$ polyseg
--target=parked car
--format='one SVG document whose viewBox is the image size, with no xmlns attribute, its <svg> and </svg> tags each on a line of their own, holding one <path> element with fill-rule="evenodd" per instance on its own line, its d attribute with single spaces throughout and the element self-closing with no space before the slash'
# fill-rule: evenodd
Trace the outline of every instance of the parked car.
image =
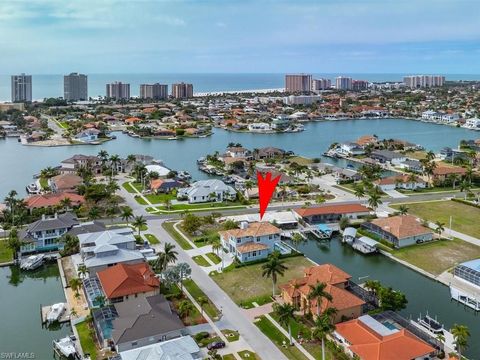
<svg viewBox="0 0 480 360">
<path fill-rule="evenodd" d="M 207 347 L 208 350 L 216 349 L 220 349 L 225 347 L 225 342 L 221 341 L 217 341 L 219 342 L 213 342 L 208 344 Z"/>
</svg>

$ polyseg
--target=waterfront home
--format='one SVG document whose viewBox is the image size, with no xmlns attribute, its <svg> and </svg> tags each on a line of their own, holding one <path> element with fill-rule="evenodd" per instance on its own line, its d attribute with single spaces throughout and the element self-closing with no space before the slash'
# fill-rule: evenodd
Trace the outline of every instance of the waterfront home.
<svg viewBox="0 0 480 360">
<path fill-rule="evenodd" d="M 154 179 L 150 181 L 150 190 L 155 193 L 168 193 L 175 189 L 177 189 L 183 185 L 175 179 Z"/>
<path fill-rule="evenodd" d="M 349 156 L 353 156 L 366 154 L 364 148 L 356 143 L 352 142 L 344 142 L 346 143 L 342 143 L 337 147 L 337 151 L 340 155 Z"/>
<path fill-rule="evenodd" d="M 399 215 L 395 216 L 375 219 L 370 222 L 363 223 L 362 226 L 370 232 L 391 243 L 395 248 L 399 248 L 424 242 L 433 240 L 433 231 L 422 225 L 418 219 L 411 215 Z"/>
<path fill-rule="evenodd" d="M 68 199 L 70 203 L 69 207 L 77 207 L 85 203 L 85 199 L 83 196 L 73 193 L 65 192 L 67 193 L 46 194 L 36 195 L 30 196 L 24 200 L 26 207 L 30 210 L 44 208 L 42 209 L 51 208 L 56 208 L 63 207 L 63 200 Z"/>
<path fill-rule="evenodd" d="M 275 250 L 275 245 L 280 242 L 280 238 L 281 230 L 275 226 L 267 222 L 255 222 L 251 223 L 245 222 L 241 222 L 239 229 L 234 229 L 222 231 L 219 232 L 221 243 L 224 250 L 230 253 L 238 259 L 241 263 L 267 258 L 267 256 Z"/>
<path fill-rule="evenodd" d="M 125 302 L 140 297 L 146 297 L 159 294 L 160 282 L 156 275 L 147 263 L 140 263 L 136 264 L 118 264 L 107 268 L 101 271 L 97 272 L 97 276 L 98 280 L 106 299 L 111 303 Z"/>
<path fill-rule="evenodd" d="M 403 174 L 404 175 L 399 175 L 382 178 L 378 180 L 374 181 L 374 184 L 383 191 L 395 190 L 396 189 L 412 190 L 421 189 L 426 187 L 426 182 L 418 176 L 414 176 Z"/>
<path fill-rule="evenodd" d="M 213 180 L 204 180 L 195 182 L 189 187 L 180 189 L 177 194 L 177 199 L 181 200 L 183 199 L 187 199 L 189 203 L 215 202 L 232 201 L 236 200 L 236 191 L 231 186 L 227 185 L 221 180 L 211 179 Z"/>
<path fill-rule="evenodd" d="M 272 130 L 272 128 L 270 124 L 266 123 L 251 123 L 253 124 L 248 124 L 247 129 L 251 132 L 271 132 Z"/>
<path fill-rule="evenodd" d="M 79 154 L 75 155 L 62 161 L 61 162 L 61 166 L 60 170 L 61 174 L 73 173 L 76 174 L 79 169 L 83 167 L 90 167 L 94 174 L 100 174 L 102 170 L 102 161 L 99 157 L 95 156 L 91 156 Z"/>
<path fill-rule="evenodd" d="M 338 184 L 349 182 L 358 181 L 362 178 L 361 174 L 356 171 L 357 170 L 341 168 L 337 168 L 333 173 L 335 179 Z"/>
<path fill-rule="evenodd" d="M 345 319 L 353 319 L 359 317 L 363 312 L 364 301 L 349 291 L 351 276 L 337 267 L 331 264 L 323 264 L 310 267 L 304 270 L 304 276 L 301 278 L 294 279 L 284 285 L 280 286 L 283 300 L 305 314 L 311 314 L 315 317 L 320 315 L 327 307 L 334 307 L 337 311 L 333 318 L 333 322 L 337 323 Z M 313 287 L 320 283 L 326 284 L 325 291 L 332 296 L 332 302 L 322 298 L 320 303 L 315 299 L 309 299 L 309 295 Z"/>
<path fill-rule="evenodd" d="M 319 223 L 327 223 L 338 222 L 342 217 L 346 217 L 350 219 L 358 219 L 369 215 L 370 211 L 368 208 L 360 204 L 355 203 L 351 204 L 327 204 L 306 208 L 299 208 L 294 210 L 298 218 L 302 219 L 308 223 L 312 224 Z"/>
<path fill-rule="evenodd" d="M 382 323 L 369 315 L 364 315 L 356 319 L 336 324 L 335 330 L 333 336 L 337 343 L 343 347 L 347 354 L 360 360 L 418 360 L 433 359 L 436 352 L 434 348 L 404 328 L 398 328 L 394 325 L 388 322 Z"/>
<path fill-rule="evenodd" d="M 476 118 L 472 118 L 466 120 L 464 125 L 462 126 L 465 128 L 475 130 L 480 130 L 480 119 Z"/>
<path fill-rule="evenodd" d="M 64 173 L 66 174 L 61 174 L 53 177 L 48 180 L 48 184 L 52 192 L 57 193 L 64 193 L 75 192 L 77 191 L 77 187 L 83 184 L 83 179 L 79 176 L 73 173 Z"/>
<path fill-rule="evenodd" d="M 429 177 L 426 175 L 423 176 L 423 179 L 430 182 L 430 184 L 441 184 L 445 182 L 451 175 L 457 175 L 459 178 L 465 175 L 467 171 L 465 168 L 457 166 L 452 165 L 448 165 L 444 163 L 437 163 L 437 166 L 433 170 L 433 174 Z"/>
<path fill-rule="evenodd" d="M 408 159 L 406 160 L 400 164 L 400 167 L 408 171 L 416 173 L 422 173 L 423 171 L 423 167 L 420 161 L 416 160 Z"/>
<path fill-rule="evenodd" d="M 378 143 L 378 137 L 374 135 L 366 135 L 362 136 L 355 141 L 355 143 L 363 147 L 369 145 L 374 145 Z"/>
<path fill-rule="evenodd" d="M 99 135 L 102 132 L 99 130 L 94 128 L 90 128 L 82 131 L 76 135 L 75 134 L 74 140 L 85 143 L 89 143 L 98 141 Z"/>
<path fill-rule="evenodd" d="M 280 114 L 273 118 L 271 122 L 271 128 L 274 130 L 280 131 L 284 130 L 289 127 L 291 123 L 291 119 L 288 115 Z"/>
<path fill-rule="evenodd" d="M 141 359 L 150 360 L 157 359 L 172 360 L 176 359 L 187 360 L 198 360 L 203 358 L 201 351 L 194 339 L 190 336 L 184 336 L 174 339 L 165 341 L 126 351 L 119 352 L 119 360 L 143 360 Z"/>
<path fill-rule="evenodd" d="M 266 211 L 262 219 L 265 222 L 271 223 L 275 223 L 275 226 L 281 229 L 290 229 L 297 228 L 298 224 L 298 219 L 292 211 L 286 210 L 281 211 Z M 231 220 L 238 223 L 245 222 L 251 223 L 255 223 L 260 221 L 260 213 L 253 213 L 251 214 L 233 215 L 224 217 L 219 219 L 220 222 Z"/>
<path fill-rule="evenodd" d="M 169 174 L 171 170 L 168 168 L 162 165 L 158 164 L 149 164 L 151 165 L 147 165 L 146 168 L 148 174 L 155 173 L 160 177 L 165 177 Z"/>
<path fill-rule="evenodd" d="M 262 159 L 261 160 L 265 159 L 280 158 L 285 156 L 286 155 L 286 151 L 282 149 L 273 147 L 263 147 L 265 148 L 261 148 L 256 151 L 254 151 L 254 156 L 256 160 Z"/>
<path fill-rule="evenodd" d="M 432 121 L 438 121 L 442 120 L 442 113 L 431 110 L 427 110 L 427 111 L 422 112 L 421 118 L 423 119 L 421 120 Z"/>
<path fill-rule="evenodd" d="M 267 172 L 271 173 L 271 179 L 275 179 L 276 177 L 280 176 L 280 179 L 278 183 L 280 185 L 289 185 L 295 183 L 295 179 L 292 177 L 284 173 L 277 170 L 264 168 L 260 165 L 256 166 L 258 172 L 265 178 Z"/>
<path fill-rule="evenodd" d="M 136 244 L 132 228 L 125 227 L 125 228 L 112 229 L 99 232 L 87 233 L 82 233 L 77 235 L 80 245 L 80 256 L 91 275 L 109 267 L 120 263 L 129 264 L 135 264 L 144 262 L 145 258 L 142 253 L 136 250 Z"/>
<path fill-rule="evenodd" d="M 28 225 L 25 231 L 21 231 L 20 238 L 23 243 L 20 250 L 23 255 L 25 253 L 60 250 L 64 245 L 58 241 L 63 235 L 79 223 L 74 214 L 70 213 L 66 213 L 64 214 L 56 214 L 50 217 L 43 215 L 41 219 Z"/>
<path fill-rule="evenodd" d="M 375 160 L 376 160 L 381 163 L 389 163 L 394 166 L 400 166 L 403 162 L 407 160 L 406 156 L 400 153 L 392 151 L 386 150 L 376 150 L 371 153 L 370 157 Z"/>
<path fill-rule="evenodd" d="M 243 147 L 239 146 L 231 146 L 233 147 L 228 147 L 226 150 L 225 155 L 234 158 L 246 158 L 250 153 L 251 152 L 247 149 Z"/>
<path fill-rule="evenodd" d="M 113 344 L 117 352 L 121 352 L 158 343 L 180 337 L 187 334 L 186 328 L 177 314 L 172 311 L 170 304 L 161 293 L 156 295 L 143 297 L 134 297 L 130 300 L 126 302 L 121 302 L 91 311 L 98 337 L 103 345 Z"/>
</svg>

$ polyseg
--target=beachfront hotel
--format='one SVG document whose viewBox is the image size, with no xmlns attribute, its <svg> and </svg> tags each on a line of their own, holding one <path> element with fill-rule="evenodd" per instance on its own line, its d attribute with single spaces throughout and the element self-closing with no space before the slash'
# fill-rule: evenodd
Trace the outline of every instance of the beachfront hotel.
<svg viewBox="0 0 480 360">
<path fill-rule="evenodd" d="M 312 82 L 312 90 L 315 91 L 322 90 L 326 90 L 331 88 L 332 84 L 330 79 L 322 78 L 318 79 L 313 79 Z"/>
<path fill-rule="evenodd" d="M 436 87 L 443 86 L 445 82 L 445 77 L 438 75 L 411 75 L 403 77 L 403 82 L 406 87 L 413 88 Z"/>
<path fill-rule="evenodd" d="M 19 75 L 11 75 L 11 96 L 12 102 L 32 102 L 32 76 L 23 73 Z"/>
<path fill-rule="evenodd" d="M 72 73 L 64 76 L 64 99 L 68 101 L 83 101 L 88 99 L 88 79 L 86 75 L 77 73 Z"/>
<path fill-rule="evenodd" d="M 193 96 L 193 85 L 188 83 L 180 82 L 182 83 L 178 83 L 172 84 L 172 97 L 176 98 L 177 99 L 183 99 L 192 98 Z"/>
<path fill-rule="evenodd" d="M 108 98 L 112 98 L 116 100 L 123 99 L 129 99 L 130 97 L 130 84 L 119 82 L 115 81 L 117 82 L 106 84 L 106 97 Z"/>
<path fill-rule="evenodd" d="M 312 75 L 308 74 L 286 74 L 285 77 L 285 88 L 286 92 L 310 92 L 312 88 Z"/>
<path fill-rule="evenodd" d="M 140 98 L 145 99 L 156 99 L 154 100 L 166 99 L 168 96 L 168 85 L 164 84 L 154 83 L 156 84 L 141 84 L 140 87 Z"/>
<path fill-rule="evenodd" d="M 353 86 L 353 79 L 350 77 L 344 77 L 340 76 L 335 79 L 336 85 L 337 86 L 335 86 L 337 90 L 352 90 Z"/>
</svg>

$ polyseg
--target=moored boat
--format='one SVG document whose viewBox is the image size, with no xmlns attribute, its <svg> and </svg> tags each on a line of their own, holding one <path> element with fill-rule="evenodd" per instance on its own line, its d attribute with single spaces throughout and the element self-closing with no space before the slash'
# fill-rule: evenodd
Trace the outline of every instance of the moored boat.
<svg viewBox="0 0 480 360">
<path fill-rule="evenodd" d="M 46 320 L 50 324 L 59 320 L 63 313 L 65 312 L 66 308 L 66 304 L 64 303 L 57 303 L 52 305 L 49 312 L 48 312 Z"/>
<path fill-rule="evenodd" d="M 23 270 L 34 270 L 41 266 L 43 264 L 44 260 L 44 256 L 43 254 L 39 254 L 37 255 L 32 255 L 26 258 L 21 260 L 20 264 L 20 268 Z"/>
<path fill-rule="evenodd" d="M 57 351 L 62 355 L 70 359 L 78 359 L 79 357 L 78 353 L 76 349 L 74 341 L 76 339 L 72 336 L 68 336 L 66 337 L 58 340 L 54 340 L 53 342 L 53 346 L 56 351 Z"/>
</svg>

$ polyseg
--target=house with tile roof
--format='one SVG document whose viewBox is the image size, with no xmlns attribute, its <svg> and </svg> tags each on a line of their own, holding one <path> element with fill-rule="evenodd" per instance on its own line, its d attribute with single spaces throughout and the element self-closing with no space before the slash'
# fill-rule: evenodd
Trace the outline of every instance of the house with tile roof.
<svg viewBox="0 0 480 360">
<path fill-rule="evenodd" d="M 245 221 L 240 224 L 240 228 L 222 231 L 219 232 L 222 247 L 228 252 L 234 255 L 239 261 L 243 263 L 267 258 L 275 249 L 276 244 L 280 242 L 280 238 L 281 230 L 275 226 L 267 222 L 257 222 L 249 223 Z"/>
<path fill-rule="evenodd" d="M 307 222 L 312 224 L 317 223 L 327 223 L 338 222 L 342 217 L 346 217 L 350 219 L 357 219 L 370 214 L 370 210 L 366 207 L 357 203 L 350 204 L 327 204 L 305 208 L 298 208 L 294 210 L 295 214 L 300 218 Z"/>
<path fill-rule="evenodd" d="M 129 264 L 122 263 L 107 268 L 96 273 L 106 298 L 111 303 L 115 303 L 127 301 L 134 298 L 151 296 L 159 294 L 160 285 L 160 281 L 147 263 Z"/>
<path fill-rule="evenodd" d="M 422 360 L 435 358 L 435 349 L 431 346 L 404 328 L 398 328 L 390 324 L 387 326 L 368 315 L 364 315 L 359 318 L 337 324 L 334 334 L 335 339 L 345 350 L 352 357 L 356 356 L 359 360 Z"/>
<path fill-rule="evenodd" d="M 323 264 L 304 269 L 304 277 L 295 279 L 281 286 L 282 297 L 285 302 L 294 306 L 297 310 L 317 316 L 321 314 L 327 307 L 335 307 L 337 311 L 332 320 L 336 323 L 346 319 L 351 319 L 359 317 L 363 312 L 365 302 L 347 289 L 349 289 L 351 276 L 337 267 L 331 264 Z M 319 303 L 317 299 L 307 299 L 314 286 L 320 283 L 326 283 L 325 291 L 329 293 L 332 297 L 332 301 L 322 299 Z"/>
<path fill-rule="evenodd" d="M 399 248 L 424 242 L 433 240 L 433 231 L 430 229 L 422 225 L 417 217 L 410 215 L 400 215 L 384 218 L 380 218 L 361 224 L 364 228 L 392 244 L 395 248 Z"/>
<path fill-rule="evenodd" d="M 85 203 L 85 198 L 82 196 L 74 193 L 70 193 L 66 193 L 50 194 L 45 194 L 33 195 L 29 197 L 24 200 L 26 207 L 30 210 L 42 208 L 52 208 L 61 207 L 64 199 L 70 199 L 70 206 L 73 207 L 79 206 Z"/>
<path fill-rule="evenodd" d="M 55 176 L 48 180 L 48 184 L 51 190 L 56 193 L 65 192 L 76 192 L 77 187 L 84 183 L 81 177 L 77 175 L 72 173 L 67 174 L 62 174 Z"/>
<path fill-rule="evenodd" d="M 182 186 L 182 184 L 178 181 L 174 179 L 164 179 L 158 178 L 160 179 L 152 179 L 150 182 L 150 190 L 156 193 L 168 193 L 175 189 L 176 189 Z"/>
<path fill-rule="evenodd" d="M 427 184 L 423 179 L 417 176 L 413 175 L 401 174 L 402 175 L 397 175 L 379 179 L 373 182 L 375 185 L 383 191 L 395 190 L 396 189 L 415 190 L 420 188 L 425 188 Z"/>
</svg>

